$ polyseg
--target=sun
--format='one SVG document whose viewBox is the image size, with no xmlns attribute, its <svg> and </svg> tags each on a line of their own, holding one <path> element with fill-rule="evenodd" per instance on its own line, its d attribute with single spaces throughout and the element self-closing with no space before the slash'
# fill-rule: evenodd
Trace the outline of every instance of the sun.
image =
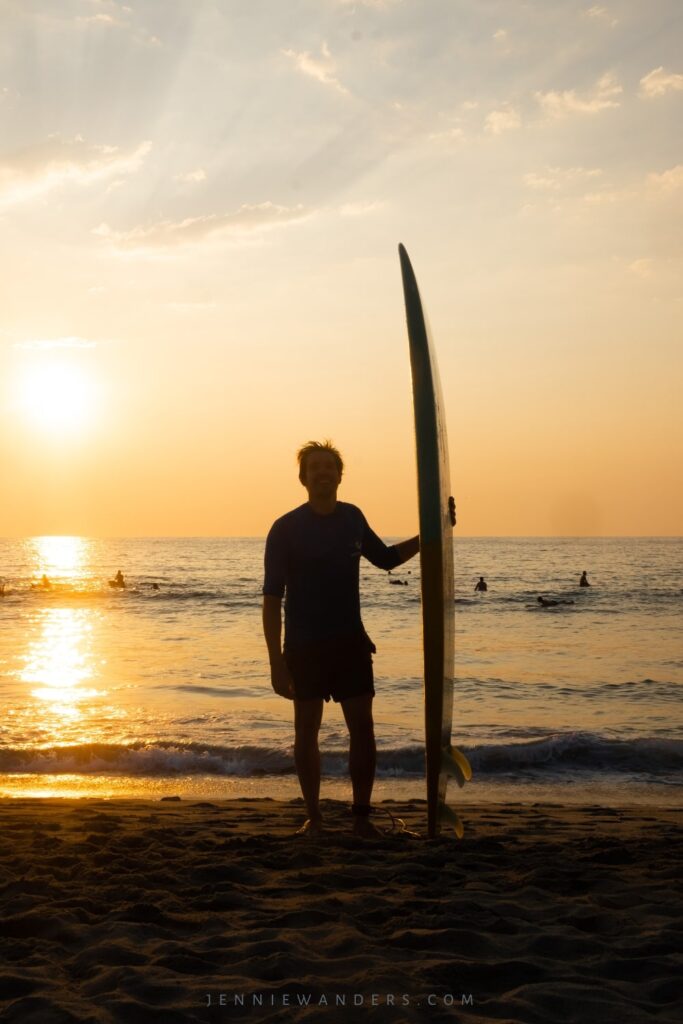
<svg viewBox="0 0 683 1024">
<path fill-rule="evenodd" d="M 37 428 L 54 435 L 79 434 L 92 424 L 97 409 L 96 392 L 96 383 L 92 375 L 78 363 L 50 361 L 26 367 L 18 382 L 17 404 L 24 418 Z"/>
</svg>

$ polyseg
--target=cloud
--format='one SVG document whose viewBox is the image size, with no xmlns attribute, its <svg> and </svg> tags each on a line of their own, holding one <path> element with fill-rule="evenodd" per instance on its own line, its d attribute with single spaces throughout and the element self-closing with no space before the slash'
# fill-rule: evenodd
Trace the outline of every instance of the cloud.
<svg viewBox="0 0 683 1024">
<path fill-rule="evenodd" d="M 80 135 L 69 141 L 53 135 L 44 143 L 30 147 L 0 161 L 0 205 L 12 205 L 41 197 L 53 190 L 66 185 L 87 186 L 94 182 L 116 176 L 133 174 L 139 169 L 151 149 L 152 143 L 146 140 L 128 153 L 114 146 L 88 144 Z"/>
<path fill-rule="evenodd" d="M 670 193 L 679 189 L 683 188 L 683 165 L 679 164 L 661 173 L 652 173 L 648 175 L 647 184 L 652 188 L 661 193 Z"/>
<path fill-rule="evenodd" d="M 340 215 L 353 217 L 364 216 L 379 211 L 385 207 L 386 203 L 382 201 L 357 201 L 344 204 L 339 207 L 339 211 Z"/>
<path fill-rule="evenodd" d="M 97 347 L 97 342 L 74 336 L 49 339 L 34 339 L 22 342 L 17 342 L 12 346 L 17 349 L 26 350 L 78 349 L 91 349 Z"/>
<path fill-rule="evenodd" d="M 535 97 L 547 115 L 553 118 L 558 118 L 571 114 L 595 114 L 607 109 L 615 108 L 620 105 L 617 98 L 623 92 L 622 88 L 611 74 L 606 73 L 599 79 L 591 94 L 581 96 L 574 90 L 568 90 L 561 92 L 551 91 L 546 93 L 536 92 Z"/>
<path fill-rule="evenodd" d="M 500 53 L 508 56 L 512 51 L 510 44 L 509 34 L 508 30 L 504 28 L 501 28 L 493 33 L 493 39 Z"/>
<path fill-rule="evenodd" d="M 542 191 L 559 191 L 571 184 L 598 177 L 603 173 L 601 169 L 588 169 L 580 167 L 561 168 L 557 167 L 548 167 L 540 172 L 530 172 L 524 175 L 523 182 L 527 187 Z"/>
<path fill-rule="evenodd" d="M 653 260 L 649 258 L 642 258 L 632 262 L 628 267 L 629 270 L 636 275 L 644 279 L 648 279 L 653 277 Z"/>
<path fill-rule="evenodd" d="M 167 249 L 200 243 L 208 239 L 221 238 L 244 238 L 285 224 L 305 220 L 312 213 L 301 205 L 294 207 L 283 207 L 268 201 L 253 205 L 245 204 L 233 213 L 221 215 L 211 214 L 187 218 L 175 222 L 166 220 L 147 226 L 139 226 L 127 232 L 116 232 L 104 223 L 94 230 L 95 234 L 120 249 L 139 250 Z"/>
<path fill-rule="evenodd" d="M 649 98 L 657 97 L 665 94 L 666 92 L 683 90 L 683 74 L 675 73 L 667 73 L 661 65 L 647 74 L 640 81 L 640 95 Z"/>
<path fill-rule="evenodd" d="M 206 173 L 203 168 L 198 168 L 192 171 L 182 174 L 175 175 L 175 180 L 184 183 L 197 183 L 206 180 Z"/>
<path fill-rule="evenodd" d="M 618 19 L 612 17 L 609 11 L 605 7 L 593 6 L 583 12 L 585 16 L 592 19 L 605 21 L 609 22 L 610 27 L 615 27 L 618 23 Z"/>
<path fill-rule="evenodd" d="M 134 42 L 144 46 L 162 46 L 161 40 L 157 36 L 150 33 L 144 27 L 137 30 L 130 20 L 133 10 L 130 6 L 118 6 L 114 4 L 113 9 L 118 13 L 114 14 L 104 12 L 88 15 L 83 15 L 75 17 L 75 23 L 80 26 L 86 26 L 99 27 L 105 29 L 125 29 L 130 30 L 130 35 Z"/>
<path fill-rule="evenodd" d="M 102 13 L 86 16 L 78 16 L 76 19 L 77 22 L 94 24 L 109 27 L 122 27 L 127 26 L 128 23 L 122 21 L 108 14 Z"/>
<path fill-rule="evenodd" d="M 588 205 L 597 206 L 601 205 L 603 206 L 612 205 L 630 200 L 638 199 L 638 191 L 632 189 L 604 189 L 603 191 L 586 193 L 583 197 L 583 201 Z"/>
<path fill-rule="evenodd" d="M 521 119 L 519 113 L 512 108 L 504 108 L 504 109 L 493 111 L 486 116 L 485 127 L 485 131 L 490 134 L 498 135 L 508 131 L 516 129 L 521 126 Z"/>
<path fill-rule="evenodd" d="M 461 142 L 465 137 L 465 133 L 463 129 L 459 127 L 453 127 L 438 132 L 432 133 L 428 136 L 430 141 L 444 143 L 450 143 Z"/>
<path fill-rule="evenodd" d="M 295 63 L 296 67 L 304 74 L 344 95 L 349 95 L 349 91 L 344 87 L 334 75 L 336 67 L 326 43 L 324 41 L 321 47 L 322 60 L 313 57 L 306 51 L 299 53 L 290 49 L 282 50 L 283 54 Z"/>
<path fill-rule="evenodd" d="M 361 7 L 363 6 L 378 9 L 388 9 L 403 2 L 403 0 L 337 0 L 338 5 L 350 7 Z"/>
</svg>

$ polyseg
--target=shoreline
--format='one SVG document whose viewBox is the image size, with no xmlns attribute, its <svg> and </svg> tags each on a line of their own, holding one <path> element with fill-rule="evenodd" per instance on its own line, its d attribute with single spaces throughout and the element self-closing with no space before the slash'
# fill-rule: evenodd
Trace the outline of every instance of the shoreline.
<svg viewBox="0 0 683 1024">
<path fill-rule="evenodd" d="M 159 800 L 164 797 L 179 796 L 184 801 L 208 800 L 217 801 L 252 799 L 269 799 L 288 802 L 301 796 L 296 775 L 223 776 L 194 774 L 170 776 L 138 776 L 83 774 L 0 774 L 0 801 L 27 799 Z M 457 807 L 504 804 L 547 804 L 571 807 L 592 805 L 665 809 L 681 807 L 683 787 L 672 784 L 589 778 L 574 773 L 565 780 L 556 779 L 551 782 L 494 780 L 477 776 L 461 790 L 452 779 L 449 784 L 447 802 Z M 379 777 L 375 780 L 373 803 L 389 801 L 425 801 L 425 778 Z M 348 776 L 322 776 L 321 797 L 351 803 L 351 788 Z"/>
<path fill-rule="evenodd" d="M 347 804 L 323 800 L 331 831 L 315 841 L 292 837 L 305 815 L 301 800 L 279 801 L 264 797 L 217 801 L 32 798 L 0 799 L 3 828 L 0 834 L 0 1015 L 9 1022 L 108 1024 L 145 1020 L 172 1024 L 242 1018 L 256 1021 L 335 1020 L 335 996 L 344 995 L 363 1021 L 507 1022 L 674 1022 L 683 992 L 680 970 L 683 851 L 681 815 L 676 810 L 633 807 L 473 804 L 463 809 L 465 839 L 414 840 L 401 833 L 375 842 L 353 839 Z M 426 827 L 423 802 L 416 800 L 382 804 L 411 828 Z M 296 999 L 313 1000 L 299 1012 Z"/>
</svg>

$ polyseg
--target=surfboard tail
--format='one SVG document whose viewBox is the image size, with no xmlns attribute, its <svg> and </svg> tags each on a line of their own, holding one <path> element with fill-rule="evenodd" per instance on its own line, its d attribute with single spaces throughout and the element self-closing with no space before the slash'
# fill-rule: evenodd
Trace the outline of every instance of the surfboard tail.
<svg viewBox="0 0 683 1024">
<path fill-rule="evenodd" d="M 464 834 L 464 826 L 462 821 L 455 810 L 450 805 L 442 805 L 440 816 L 440 821 L 442 825 L 452 828 L 458 839 L 462 839 Z"/>
<path fill-rule="evenodd" d="M 472 778 L 472 770 L 468 760 L 464 753 L 453 746 L 442 748 L 441 759 L 441 768 L 445 773 L 454 778 L 458 786 L 461 788 Z"/>
</svg>

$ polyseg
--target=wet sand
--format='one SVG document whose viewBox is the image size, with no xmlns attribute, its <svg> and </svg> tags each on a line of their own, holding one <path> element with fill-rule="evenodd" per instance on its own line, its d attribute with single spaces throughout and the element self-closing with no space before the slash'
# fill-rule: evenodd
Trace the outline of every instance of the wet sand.
<svg viewBox="0 0 683 1024">
<path fill-rule="evenodd" d="M 241 800 L 208 802 L 182 801 L 16 799 L 0 801 L 0 1019 L 25 1024 L 249 1021 L 486 1022 L 620 1022 L 679 1022 L 683 1012 L 681 815 L 670 809 L 494 805 L 463 808 L 466 838 L 428 841 L 399 833 L 376 842 L 353 839 L 346 805 L 326 802 L 330 832 L 316 841 L 292 837 L 304 817 L 301 801 Z M 424 829 L 424 803 L 381 804 L 416 830 Z"/>
</svg>

